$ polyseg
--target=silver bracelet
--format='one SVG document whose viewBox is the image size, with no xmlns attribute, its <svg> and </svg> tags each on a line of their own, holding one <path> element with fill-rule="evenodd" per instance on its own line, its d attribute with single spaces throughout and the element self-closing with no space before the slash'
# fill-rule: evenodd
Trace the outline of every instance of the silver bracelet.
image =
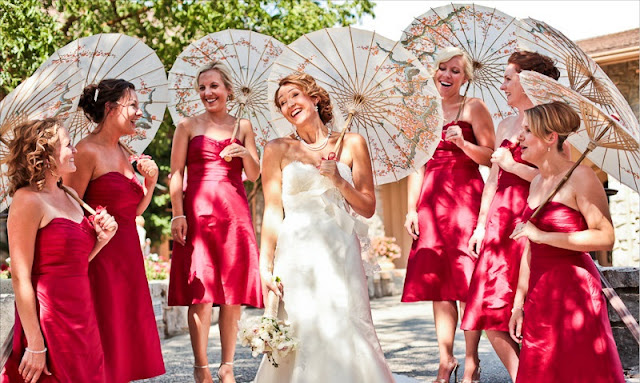
<svg viewBox="0 0 640 383">
<path fill-rule="evenodd" d="M 177 216 L 176 216 L 171 219 L 171 223 L 173 223 L 173 221 L 180 218 L 185 218 L 186 220 L 186 216 L 184 215 L 179 215 Z"/>
<path fill-rule="evenodd" d="M 25 351 L 26 351 L 33 354 L 42 354 L 47 352 L 47 348 L 46 346 L 43 350 L 37 351 L 32 350 L 27 347 L 26 346 Z"/>
<path fill-rule="evenodd" d="M 524 311 L 523 307 L 515 307 L 515 306 L 511 309 L 511 313 L 514 313 L 515 310 L 521 310 L 524 315 Z"/>
</svg>

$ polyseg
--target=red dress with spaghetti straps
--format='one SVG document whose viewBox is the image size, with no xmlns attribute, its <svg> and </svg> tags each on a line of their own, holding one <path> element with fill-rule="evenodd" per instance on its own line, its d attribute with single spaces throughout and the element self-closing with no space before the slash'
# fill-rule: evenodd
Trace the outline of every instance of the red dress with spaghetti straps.
<svg viewBox="0 0 640 383">
<path fill-rule="evenodd" d="M 457 300 L 466 302 L 469 282 L 475 265 L 475 259 L 468 251 L 468 241 L 476 225 L 484 183 L 479 172 L 478 165 L 453 143 L 444 141 L 446 131 L 453 122 L 443 126 L 442 138 L 432 158 L 427 162 L 421 191 L 418 202 L 418 217 L 420 236 L 413 243 L 409 257 L 402 300 L 403 302 Z M 461 129 L 466 141 L 477 143 L 471 125 L 463 120 L 456 123 Z"/>
</svg>

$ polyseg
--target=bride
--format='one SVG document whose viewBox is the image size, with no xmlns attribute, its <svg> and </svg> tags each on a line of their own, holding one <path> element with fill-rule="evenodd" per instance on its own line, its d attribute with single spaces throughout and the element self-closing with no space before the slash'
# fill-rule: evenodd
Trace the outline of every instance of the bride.
<svg viewBox="0 0 640 383">
<path fill-rule="evenodd" d="M 277 361 L 280 367 L 274 368 L 265 356 L 256 375 L 255 383 L 332 382 L 393 382 L 393 377 L 385 361 L 372 322 L 366 281 L 360 254 L 359 225 L 348 212 L 352 211 L 366 217 L 373 216 L 375 209 L 375 195 L 369 154 L 364 138 L 357 134 L 346 134 L 334 160 L 328 160 L 338 138 L 326 126 L 333 118 L 329 94 L 308 74 L 292 74 L 282 79 L 275 95 L 276 106 L 296 129 L 295 137 L 280 138 L 270 142 L 265 148 L 262 173 L 265 202 L 265 210 L 261 236 L 260 269 L 264 288 L 275 292 L 283 299 L 278 316 L 289 320 L 298 343 L 296 351 Z M 273 283 L 273 275 L 281 278 L 282 283 Z"/>
</svg>

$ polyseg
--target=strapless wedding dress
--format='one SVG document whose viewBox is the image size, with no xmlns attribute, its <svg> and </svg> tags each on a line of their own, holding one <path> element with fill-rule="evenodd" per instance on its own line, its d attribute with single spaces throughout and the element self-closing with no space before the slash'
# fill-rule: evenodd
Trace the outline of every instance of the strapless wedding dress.
<svg viewBox="0 0 640 383">
<path fill-rule="evenodd" d="M 282 196 L 285 218 L 280 228 L 275 255 L 274 275 L 281 277 L 284 287 L 284 296 L 278 316 L 291 322 L 293 334 L 298 340 L 297 350 L 278 361 L 280 367 L 276 368 L 264 357 L 255 378 L 255 383 L 314 383 L 318 382 L 347 383 L 385 383 L 395 381 L 385 361 L 372 321 L 366 279 L 361 257 L 360 244 L 357 233 L 361 232 L 361 224 L 351 216 L 345 200 L 329 179 L 321 175 L 313 165 L 293 161 L 282 170 Z M 352 182 L 351 169 L 338 161 L 339 172 L 345 180 Z"/>
</svg>

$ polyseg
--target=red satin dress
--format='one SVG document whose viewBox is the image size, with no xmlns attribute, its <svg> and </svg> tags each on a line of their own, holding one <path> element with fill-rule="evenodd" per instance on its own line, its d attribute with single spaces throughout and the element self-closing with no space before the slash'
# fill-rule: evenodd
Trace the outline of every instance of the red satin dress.
<svg viewBox="0 0 640 383">
<path fill-rule="evenodd" d="M 118 383 L 153 377 L 165 373 L 157 327 L 144 267 L 144 263 L 135 221 L 137 207 L 144 194 L 142 187 L 135 176 L 131 179 L 118 172 L 109 172 L 93 180 L 88 184 L 84 197 L 85 202 L 93 207 L 100 205 L 105 207 L 118 223 L 118 230 L 110 241 L 90 263 L 89 274 L 101 338 L 104 350 L 107 381 L 111 383 Z"/>
<path fill-rule="evenodd" d="M 171 263 L 169 294 L 169 305 L 189 305 L 201 303 L 210 303 L 214 305 L 248 305 L 262 308 L 262 297 L 259 270 L 259 255 L 246 195 L 242 180 L 242 158 L 234 158 L 228 163 L 218 154 L 230 143 L 230 139 L 216 140 L 203 135 L 199 135 L 192 138 L 188 145 L 187 160 L 187 183 L 184 199 L 184 211 L 188 225 L 186 245 L 183 246 L 174 241 Z"/>
<path fill-rule="evenodd" d="M 94 306 L 90 291 L 88 273 L 88 257 L 95 244 L 95 233 L 92 226 L 85 217 L 80 224 L 65 218 L 56 218 L 37 232 L 31 278 L 36 297 L 36 305 L 40 326 L 47 349 L 47 363 L 51 376 L 42 374 L 38 382 L 46 383 L 107 382 L 105 375 L 105 366 Z M 27 344 L 18 312 L 16 308 L 12 351 L 1 377 L 3 383 L 25 382 L 17 371 Z"/>
<path fill-rule="evenodd" d="M 524 307 L 523 340 L 516 383 L 562 382 L 567 383 L 625 383 L 623 372 L 611 329 L 598 271 L 588 253 L 557 248 L 544 244 L 531 243 L 531 257 L 529 287 Z M 588 226 L 581 213 L 561 203 L 551 201 L 546 204 L 537 216 L 530 221 L 542 231 L 567 233 L 586 230 Z M 529 219 L 533 212 L 527 205 L 523 214 L 523 219 Z"/>
<path fill-rule="evenodd" d="M 508 326 L 518 281 L 520 262 L 526 240 L 522 238 L 516 241 L 509 238 L 520 218 L 529 194 L 530 182 L 512 173 L 499 169 L 496 192 L 489 209 L 485 229 L 485 236 L 479 252 L 479 257 L 471 279 L 465 312 L 461 325 L 462 330 L 487 330 L 508 331 Z M 532 167 L 534 166 L 521 159 L 521 149 L 519 143 L 513 143 L 505 139 L 500 146 L 509 149 L 515 161 Z"/>
<path fill-rule="evenodd" d="M 423 301 L 466 301 L 469 283 L 475 264 L 475 258 L 468 253 L 468 242 L 476 225 L 481 203 L 481 197 L 484 184 L 476 163 L 454 144 L 444 140 L 446 130 L 453 122 L 443 126 L 442 138 L 432 158 L 427 162 L 421 191 L 418 202 L 418 217 L 420 236 L 413 243 L 408 262 L 402 301 L 406 302 Z M 458 121 L 465 139 L 475 145 L 476 141 L 471 125 L 463 121 Z"/>
</svg>

